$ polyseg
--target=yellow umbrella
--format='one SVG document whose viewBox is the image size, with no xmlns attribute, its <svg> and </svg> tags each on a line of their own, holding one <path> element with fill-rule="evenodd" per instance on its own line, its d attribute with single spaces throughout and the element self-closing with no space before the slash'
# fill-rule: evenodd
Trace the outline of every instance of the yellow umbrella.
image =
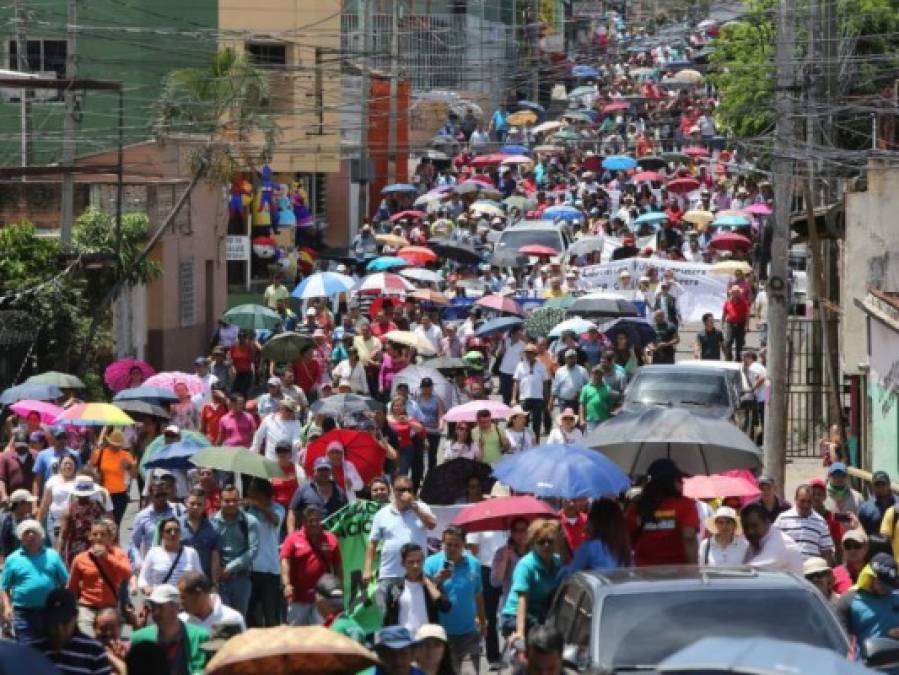
<svg viewBox="0 0 899 675">
<path fill-rule="evenodd" d="M 752 270 L 751 266 L 744 261 L 729 260 L 716 263 L 714 263 L 710 271 L 714 274 L 727 275 L 732 275 L 736 270 L 740 270 L 747 274 L 749 274 Z"/>
<path fill-rule="evenodd" d="M 523 110 L 510 114 L 507 118 L 507 124 L 514 126 L 519 126 L 533 124 L 537 119 L 537 115 L 533 111 L 527 110 Z"/>
<path fill-rule="evenodd" d="M 679 80 L 688 81 L 694 83 L 701 83 L 704 79 L 703 75 L 697 71 L 692 69 L 684 69 L 676 73 L 674 77 L 675 80 Z"/>
<path fill-rule="evenodd" d="M 376 655 L 350 638 L 322 626 L 280 626 L 270 628 L 252 629 L 230 638 L 208 663 L 204 672 L 208 675 L 332 675 L 358 672 L 379 663 Z"/>
<path fill-rule="evenodd" d="M 409 241 L 403 237 L 391 234 L 376 234 L 376 241 L 381 244 L 397 248 L 408 246 L 411 245 Z"/>
<path fill-rule="evenodd" d="M 534 127 L 533 127 L 532 131 L 537 134 L 554 131 L 564 126 L 563 122 L 555 120 L 544 122 Z"/>
<path fill-rule="evenodd" d="M 704 210 L 689 210 L 682 216 L 682 220 L 697 225 L 705 225 L 714 220 L 716 216 L 712 213 Z"/>
<path fill-rule="evenodd" d="M 113 405 L 102 402 L 79 403 L 67 409 L 55 420 L 56 424 L 83 426 L 126 426 L 134 424 L 134 420 L 119 408 Z"/>
<path fill-rule="evenodd" d="M 385 337 L 388 341 L 414 348 L 421 354 L 425 356 L 429 356 L 436 355 L 436 350 L 429 340 L 420 334 L 409 331 L 394 330 L 387 333 Z"/>
</svg>

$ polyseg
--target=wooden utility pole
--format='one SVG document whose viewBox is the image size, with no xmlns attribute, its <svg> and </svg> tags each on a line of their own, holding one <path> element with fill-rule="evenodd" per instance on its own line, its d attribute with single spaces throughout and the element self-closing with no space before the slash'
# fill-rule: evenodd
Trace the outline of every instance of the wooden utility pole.
<svg viewBox="0 0 899 675">
<path fill-rule="evenodd" d="M 61 165 L 64 169 L 61 196 L 61 240 L 63 247 L 68 247 L 71 243 L 74 214 L 74 177 L 71 171 L 65 171 L 74 165 L 76 142 L 75 136 L 77 123 L 76 92 L 70 85 L 64 92 L 65 114 L 64 119 L 62 157 Z M 77 0 L 67 0 L 67 29 L 66 78 L 74 81 L 77 76 Z"/>
<path fill-rule="evenodd" d="M 773 163 L 775 202 L 775 217 L 772 234 L 770 268 L 767 288 L 769 296 L 767 370 L 771 386 L 764 432 L 764 449 L 765 471 L 774 478 L 781 491 L 785 483 L 785 473 L 788 399 L 786 390 L 788 365 L 787 358 L 787 341 L 789 304 L 788 262 L 794 139 L 793 98 L 795 94 L 794 35 L 794 8 L 792 0 L 778 0 L 775 73 L 776 115 L 776 134 Z"/>
<path fill-rule="evenodd" d="M 16 70 L 23 73 L 30 72 L 28 59 L 26 31 L 27 15 L 25 4 L 25 0 L 16 0 L 14 9 L 16 32 L 15 36 L 16 42 Z M 20 146 L 21 164 L 24 168 L 30 165 L 31 147 L 31 114 L 29 97 L 29 91 L 25 89 L 20 89 L 20 118 L 21 140 Z"/>
<path fill-rule="evenodd" d="M 369 173 L 370 155 L 368 146 L 369 142 L 370 107 L 371 89 L 370 69 L 371 35 L 373 30 L 372 17 L 372 2 L 362 0 L 358 5 L 359 24 L 362 36 L 362 52 L 360 61 L 362 85 L 361 118 L 359 162 L 359 174 L 358 178 L 359 186 L 358 221 L 351 225 L 351 241 L 361 223 L 367 221 L 369 216 L 369 188 L 371 177 Z"/>
</svg>

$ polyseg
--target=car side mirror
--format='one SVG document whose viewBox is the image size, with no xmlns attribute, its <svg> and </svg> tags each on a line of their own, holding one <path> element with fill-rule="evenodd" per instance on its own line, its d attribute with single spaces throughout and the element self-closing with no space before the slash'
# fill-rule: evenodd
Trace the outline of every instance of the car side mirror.
<svg viewBox="0 0 899 675">
<path fill-rule="evenodd" d="M 864 642 L 863 651 L 865 664 L 870 667 L 879 668 L 896 667 L 899 663 L 899 641 L 891 638 L 870 638 Z"/>
</svg>

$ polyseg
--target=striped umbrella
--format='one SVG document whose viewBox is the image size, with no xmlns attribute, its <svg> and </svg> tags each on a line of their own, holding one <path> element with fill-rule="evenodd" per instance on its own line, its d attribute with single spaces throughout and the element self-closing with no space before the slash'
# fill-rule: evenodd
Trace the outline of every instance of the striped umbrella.
<svg viewBox="0 0 899 675">
<path fill-rule="evenodd" d="M 309 276 L 296 286 L 291 295 L 296 298 L 304 299 L 318 297 L 330 297 L 351 290 L 355 284 L 354 280 L 350 277 L 342 274 L 331 272 L 323 272 Z"/>
</svg>

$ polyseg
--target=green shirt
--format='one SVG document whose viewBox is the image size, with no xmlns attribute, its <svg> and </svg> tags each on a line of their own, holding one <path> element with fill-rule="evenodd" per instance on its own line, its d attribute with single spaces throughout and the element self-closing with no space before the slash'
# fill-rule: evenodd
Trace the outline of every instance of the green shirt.
<svg viewBox="0 0 899 675">
<path fill-rule="evenodd" d="M 192 675 L 202 675 L 206 662 L 206 654 L 200 647 L 201 643 L 209 640 L 209 633 L 203 628 L 181 622 L 185 632 L 185 640 L 181 650 L 186 662 L 186 671 Z M 159 630 L 157 625 L 151 625 L 136 631 L 132 634 L 131 645 L 147 642 L 159 643 Z"/>
<path fill-rule="evenodd" d="M 587 384 L 581 389 L 580 398 L 580 403 L 584 406 L 585 418 L 585 422 L 602 422 L 608 419 L 610 415 L 611 390 L 605 382 L 596 385 L 591 382 Z"/>
<path fill-rule="evenodd" d="M 499 460 L 502 456 L 502 440 L 503 432 L 496 423 L 492 423 L 490 428 L 483 435 L 483 454 L 482 461 L 491 464 Z M 471 431 L 472 442 L 476 444 L 480 443 L 482 434 L 480 426 L 474 426 Z"/>
<path fill-rule="evenodd" d="M 538 556 L 532 551 L 523 556 L 516 565 L 512 577 L 512 584 L 502 614 L 508 616 L 517 616 L 519 600 L 519 594 L 527 594 L 527 622 L 529 626 L 544 620 L 555 592 L 559 584 L 558 573 L 561 566 L 561 560 L 559 554 L 553 554 L 553 563 L 550 567 L 546 567 Z"/>
<path fill-rule="evenodd" d="M 350 638 L 361 644 L 365 645 L 365 640 L 366 634 L 363 628 L 352 618 L 341 613 L 333 622 L 329 628 L 334 631 Z"/>
</svg>

